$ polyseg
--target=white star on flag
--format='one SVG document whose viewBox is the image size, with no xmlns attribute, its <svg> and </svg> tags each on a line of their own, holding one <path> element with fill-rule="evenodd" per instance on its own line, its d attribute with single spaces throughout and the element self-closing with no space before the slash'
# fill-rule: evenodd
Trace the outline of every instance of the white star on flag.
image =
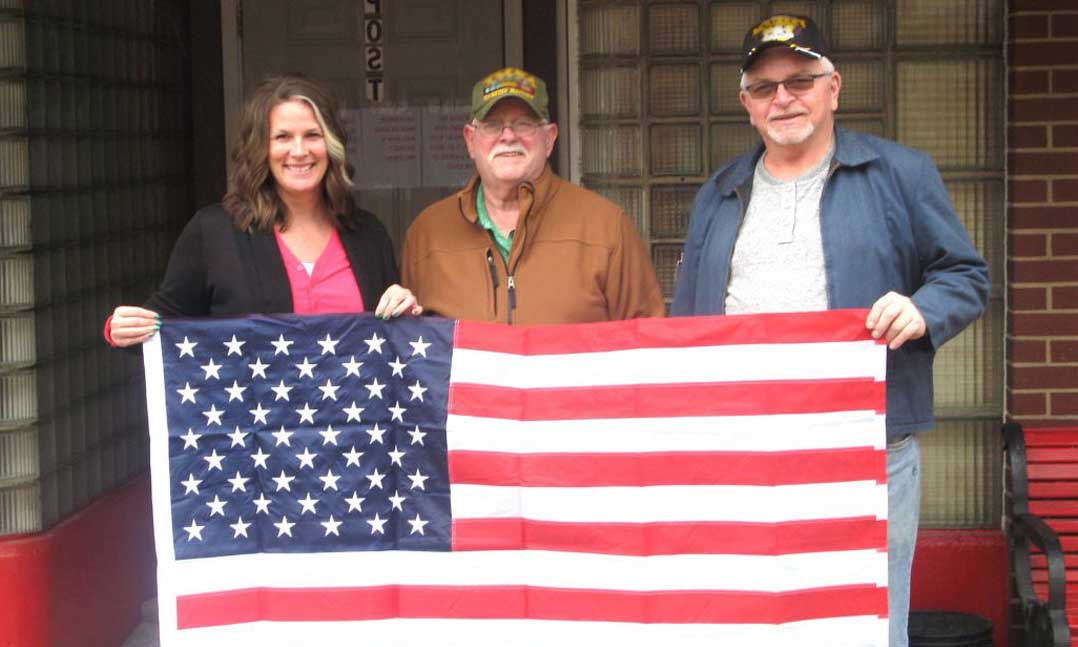
<svg viewBox="0 0 1078 647">
<path fill-rule="evenodd" d="M 248 366 L 252 372 L 252 380 L 256 377 L 261 377 L 265 380 L 267 377 L 265 371 L 271 365 L 262 363 L 260 358 L 256 357 L 256 361 L 252 364 L 248 364 Z"/>
<path fill-rule="evenodd" d="M 289 340 L 285 340 L 282 333 L 277 340 L 269 342 L 275 347 L 274 356 L 279 354 L 290 355 L 289 348 L 295 341 Z"/>
<path fill-rule="evenodd" d="M 346 467 L 351 466 L 354 464 L 356 467 L 360 467 L 359 459 L 363 456 L 363 452 L 357 452 L 353 444 L 350 451 L 342 454 L 347 460 Z"/>
<path fill-rule="evenodd" d="M 328 354 L 335 355 L 335 348 L 339 341 L 340 340 L 332 340 L 328 332 L 324 340 L 318 340 L 317 342 L 322 348 L 322 355 Z"/>
<path fill-rule="evenodd" d="M 312 498 L 310 492 L 308 492 L 304 499 L 298 499 L 297 501 L 301 507 L 301 515 L 308 513 L 308 512 L 312 514 L 317 515 L 316 507 L 318 503 L 318 500 Z"/>
<path fill-rule="evenodd" d="M 371 525 L 371 533 L 372 535 L 376 533 L 380 534 L 384 534 L 384 526 L 388 519 L 381 519 L 377 512 L 373 519 L 367 520 L 366 519 L 367 523 Z"/>
<path fill-rule="evenodd" d="M 296 477 L 286 475 L 282 469 L 279 477 L 273 477 L 272 480 L 276 483 L 278 492 L 282 490 L 291 492 L 291 483 Z"/>
<path fill-rule="evenodd" d="M 357 512 L 362 512 L 362 504 L 365 499 L 366 498 L 358 496 L 358 491 L 354 491 L 352 496 L 345 499 L 349 506 L 348 512 L 359 511 Z"/>
<path fill-rule="evenodd" d="M 217 410 L 214 404 L 211 404 L 211 409 L 201 413 L 208 418 L 207 419 L 206 427 L 212 424 L 221 425 L 221 417 L 224 412 L 223 410 Z"/>
<path fill-rule="evenodd" d="M 196 403 L 195 395 L 199 389 L 197 388 L 192 388 L 188 382 L 186 382 L 184 388 L 175 390 L 182 396 L 181 404 L 187 402 Z"/>
<path fill-rule="evenodd" d="M 239 386 L 237 381 L 234 380 L 232 387 L 226 387 L 225 390 L 229 395 L 229 402 L 236 400 L 243 401 L 243 393 L 247 387 Z"/>
<path fill-rule="evenodd" d="M 414 475 L 406 475 L 408 479 L 412 481 L 411 489 L 416 489 L 425 490 L 425 481 L 430 477 L 420 473 L 418 467 Z"/>
<path fill-rule="evenodd" d="M 254 461 L 256 467 L 267 468 L 266 461 L 271 455 L 264 453 L 261 447 L 257 447 L 257 452 L 251 455 L 251 457 Z"/>
<path fill-rule="evenodd" d="M 290 439 L 294 432 L 286 431 L 282 425 L 278 431 L 271 434 L 276 439 L 275 447 L 281 445 L 290 446 Z"/>
<path fill-rule="evenodd" d="M 369 392 L 369 398 L 375 398 L 382 399 L 382 392 L 387 386 L 383 384 L 380 384 L 376 378 L 369 384 L 365 385 L 365 387 Z"/>
<path fill-rule="evenodd" d="M 275 394 L 274 402 L 281 400 L 289 401 L 289 393 L 294 387 L 286 386 L 282 379 L 277 386 L 271 387 L 271 389 Z"/>
<path fill-rule="evenodd" d="M 392 413 L 391 420 L 395 420 L 403 423 L 403 414 L 407 409 L 400 406 L 399 401 L 396 401 L 394 406 L 387 408 Z"/>
<path fill-rule="evenodd" d="M 356 362 L 354 356 L 351 356 L 349 361 L 342 364 L 346 371 L 345 377 L 352 375 L 360 378 L 360 369 L 364 363 L 360 362 Z"/>
<path fill-rule="evenodd" d="M 184 441 L 184 449 L 191 448 L 195 448 L 197 451 L 197 442 L 201 435 L 193 432 L 191 428 L 189 428 L 186 434 L 179 437 Z"/>
<path fill-rule="evenodd" d="M 413 349 L 412 356 L 418 355 L 423 357 L 427 357 L 426 352 L 431 343 L 422 341 L 424 337 L 420 336 L 417 341 L 410 341 L 409 343 Z"/>
<path fill-rule="evenodd" d="M 225 356 L 236 355 L 242 356 L 241 347 L 247 342 L 238 340 L 234 334 L 233 334 L 230 341 L 223 342 L 228 350 Z"/>
<path fill-rule="evenodd" d="M 213 449 L 210 455 L 204 456 L 203 459 L 207 462 L 209 470 L 218 469 L 216 470 L 223 471 L 222 462 L 226 456 L 217 455 L 216 449 Z"/>
<path fill-rule="evenodd" d="M 244 522 L 244 521 L 241 515 L 236 522 L 228 525 L 234 530 L 234 539 L 242 536 L 248 538 L 247 529 L 253 524 Z"/>
<path fill-rule="evenodd" d="M 418 425 L 412 430 L 407 432 L 411 437 L 411 445 L 425 445 L 423 440 L 427 433 L 421 431 Z"/>
<path fill-rule="evenodd" d="M 392 375 L 402 377 L 403 379 L 403 370 L 406 366 L 406 364 L 401 362 L 398 355 L 394 361 L 388 363 L 392 370 Z"/>
<path fill-rule="evenodd" d="M 417 380 L 415 384 L 407 387 L 411 393 L 410 401 L 418 399 L 421 403 L 424 401 L 423 395 L 428 389 L 422 386 L 418 380 Z"/>
<path fill-rule="evenodd" d="M 336 392 L 340 387 L 336 385 L 333 385 L 331 381 L 327 378 L 326 384 L 317 388 L 323 392 L 322 400 L 328 399 L 337 400 Z"/>
<path fill-rule="evenodd" d="M 295 412 L 300 415 L 300 424 L 307 422 L 313 424 L 314 422 L 313 416 L 317 411 L 317 409 L 312 409 L 309 405 L 309 403 L 305 403 L 303 409 L 296 409 Z"/>
<path fill-rule="evenodd" d="M 379 337 L 377 333 L 373 333 L 371 338 L 364 340 L 368 347 L 368 354 L 375 353 L 382 354 L 382 344 L 387 340 Z"/>
<path fill-rule="evenodd" d="M 304 356 L 303 363 L 293 365 L 299 370 L 299 377 L 307 377 L 314 378 L 313 370 L 317 365 L 317 363 L 310 363 L 307 357 Z"/>
<path fill-rule="evenodd" d="M 350 406 L 342 409 L 347 415 L 347 422 L 361 422 L 360 414 L 364 411 L 364 407 L 358 407 L 354 400 Z"/>
<path fill-rule="evenodd" d="M 332 489 L 338 491 L 337 482 L 341 477 L 337 475 L 333 474 L 331 470 L 327 470 L 327 473 L 323 476 L 318 477 L 323 483 L 323 489 L 326 490 Z"/>
<path fill-rule="evenodd" d="M 278 538 L 285 535 L 292 537 L 292 529 L 296 524 L 288 521 L 287 516 L 282 516 L 281 522 L 276 522 L 273 524 L 278 530 Z"/>
<path fill-rule="evenodd" d="M 202 540 L 201 531 L 205 526 L 198 525 L 195 520 L 192 520 L 191 525 L 183 529 L 189 534 L 187 539 L 189 542 L 194 539 Z"/>
<path fill-rule="evenodd" d="M 386 475 L 381 473 L 376 469 L 370 474 L 365 477 L 370 481 L 370 485 L 369 489 L 373 490 L 374 488 L 383 489 L 382 481 Z"/>
<path fill-rule="evenodd" d="M 199 367 L 205 372 L 205 379 L 212 377 L 215 379 L 220 379 L 219 372 L 221 365 L 215 363 L 211 356 L 208 363 Z"/>
<path fill-rule="evenodd" d="M 241 491 L 246 492 L 246 482 L 251 479 L 247 477 L 242 477 L 238 470 L 233 478 L 228 480 L 232 485 L 232 492 Z"/>
<path fill-rule="evenodd" d="M 227 436 L 231 439 L 231 443 L 230 447 L 234 447 L 238 446 L 243 447 L 245 446 L 245 441 L 244 439 L 246 434 L 243 433 L 237 425 L 232 433 Z"/>
<path fill-rule="evenodd" d="M 342 522 L 336 521 L 331 514 L 328 520 L 319 523 L 326 528 L 325 536 L 332 534 L 336 536 L 340 536 L 338 529 Z"/>
<path fill-rule="evenodd" d="M 227 501 L 220 500 L 219 496 L 215 495 L 213 501 L 206 502 L 205 505 L 210 508 L 210 516 L 219 515 L 224 516 L 224 508 L 227 503 Z"/>
<path fill-rule="evenodd" d="M 372 444 L 375 443 L 383 444 L 383 436 L 386 432 L 386 430 L 381 429 L 376 422 L 371 429 L 365 431 L 370 435 Z"/>
<path fill-rule="evenodd" d="M 267 514 L 269 513 L 268 508 L 271 501 L 265 497 L 265 494 L 260 492 L 259 498 L 252 501 L 256 506 L 256 514 L 260 513 Z"/>
<path fill-rule="evenodd" d="M 253 418 L 252 424 L 256 423 L 267 424 L 267 416 L 271 409 L 264 409 L 260 403 L 256 403 L 256 408 L 249 411 Z"/>
<path fill-rule="evenodd" d="M 318 432 L 323 438 L 323 446 L 328 444 L 337 445 L 337 438 L 342 432 L 333 429 L 331 425 L 327 425 L 325 430 Z"/>
<path fill-rule="evenodd" d="M 416 534 L 425 535 L 424 528 L 429 522 L 429 521 L 421 519 L 419 514 L 417 512 L 415 519 L 407 520 L 410 525 L 412 526 L 410 534 Z"/>
<path fill-rule="evenodd" d="M 402 503 L 409 497 L 399 495 L 399 491 L 395 491 L 394 495 L 387 498 L 391 503 L 392 509 L 395 509 L 399 511 L 403 511 Z"/>
<path fill-rule="evenodd" d="M 307 467 L 313 469 L 313 460 L 317 455 L 310 452 L 310 448 L 305 447 L 302 454 L 296 454 L 296 458 L 300 460 L 300 468 Z"/>
<path fill-rule="evenodd" d="M 179 357 L 189 356 L 193 358 L 194 357 L 193 350 L 198 344 L 197 342 L 190 342 L 187 336 L 185 336 L 183 342 L 176 343 L 175 345 L 179 350 Z"/>
<path fill-rule="evenodd" d="M 199 486 L 202 481 L 194 478 L 193 474 L 190 474 L 187 480 L 180 482 L 185 488 L 185 494 L 199 494 Z"/>
</svg>

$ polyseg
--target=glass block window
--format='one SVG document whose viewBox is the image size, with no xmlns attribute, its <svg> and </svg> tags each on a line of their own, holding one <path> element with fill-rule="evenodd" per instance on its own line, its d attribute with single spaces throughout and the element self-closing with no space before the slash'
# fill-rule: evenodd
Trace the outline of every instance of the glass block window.
<svg viewBox="0 0 1078 647">
<path fill-rule="evenodd" d="M 938 429 L 922 436 L 923 525 L 927 527 L 973 527 L 999 524 L 1001 484 L 998 427 L 1002 412 L 1003 374 L 1003 221 L 1004 153 L 1003 0 L 660 0 L 576 0 L 578 23 L 581 164 L 578 181 L 621 205 L 633 218 L 649 248 L 666 297 L 671 299 L 676 267 L 696 190 L 719 165 L 759 144 L 738 98 L 739 52 L 744 32 L 764 17 L 782 12 L 813 16 L 830 38 L 834 61 L 843 79 L 838 119 L 845 127 L 901 142 L 930 154 L 940 169 L 959 216 L 992 269 L 992 296 L 987 315 L 941 349 L 937 357 L 934 383 Z"/>
</svg>

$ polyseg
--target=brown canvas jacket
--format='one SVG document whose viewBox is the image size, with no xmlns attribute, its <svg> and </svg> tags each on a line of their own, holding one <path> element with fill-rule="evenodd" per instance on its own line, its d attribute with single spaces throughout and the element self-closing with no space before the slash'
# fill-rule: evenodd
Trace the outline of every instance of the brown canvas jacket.
<svg viewBox="0 0 1078 647">
<path fill-rule="evenodd" d="M 665 306 L 652 264 L 631 222 L 615 205 L 594 193 L 560 179 L 547 167 L 537 181 L 520 186 L 521 214 L 506 264 L 486 231 L 479 223 L 474 201 L 478 178 L 473 176 L 464 189 L 424 209 L 407 231 L 402 254 L 402 284 L 412 290 L 427 313 L 451 318 L 492 321 L 524 325 L 590 322 L 664 315 Z"/>
</svg>

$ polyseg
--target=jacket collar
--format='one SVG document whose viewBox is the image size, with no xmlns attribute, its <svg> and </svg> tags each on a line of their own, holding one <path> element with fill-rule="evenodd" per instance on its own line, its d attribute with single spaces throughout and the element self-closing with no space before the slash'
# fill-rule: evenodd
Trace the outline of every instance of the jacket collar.
<svg viewBox="0 0 1078 647">
<path fill-rule="evenodd" d="M 541 207 L 552 198 L 556 190 L 553 173 L 548 163 L 540 175 L 534 182 L 528 181 L 522 183 L 518 188 L 521 215 L 516 228 L 520 230 L 527 215 L 535 207 Z M 457 193 L 459 209 L 464 218 L 473 224 L 478 222 L 478 214 L 476 210 L 476 192 L 480 180 L 478 175 L 473 175 L 462 189 Z"/>
<path fill-rule="evenodd" d="M 732 195 L 738 188 L 751 179 L 758 161 L 763 154 L 765 148 L 762 141 L 751 154 L 739 156 L 717 171 L 714 180 L 720 194 L 726 196 Z M 835 150 L 833 165 L 854 167 L 866 164 L 878 158 L 878 153 L 867 145 L 862 136 L 835 125 Z"/>
</svg>

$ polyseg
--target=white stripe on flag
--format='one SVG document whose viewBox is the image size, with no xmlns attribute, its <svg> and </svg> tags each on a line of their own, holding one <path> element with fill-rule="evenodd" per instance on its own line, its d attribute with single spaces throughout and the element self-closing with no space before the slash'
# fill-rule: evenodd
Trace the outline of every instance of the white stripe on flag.
<svg viewBox="0 0 1078 647">
<path fill-rule="evenodd" d="M 318 636 L 320 645 L 368 645 L 382 647 L 414 647 L 427 639 L 442 647 L 475 647 L 479 645 L 510 645 L 514 647 L 538 647 L 592 645 L 720 645 L 766 647 L 789 647 L 797 645 L 825 645 L 829 647 L 878 647 L 887 643 L 888 619 L 871 616 L 850 616 L 772 625 L 750 624 L 714 624 L 622 623 L 542 620 L 458 619 L 398 619 L 355 622 L 263 622 L 185 630 L 191 644 L 200 647 L 230 647 L 265 644 L 293 647 L 309 647 L 313 636 Z"/>
<path fill-rule="evenodd" d="M 879 353 L 879 345 L 871 341 L 802 344 L 753 344 L 657 349 L 651 348 L 604 352 L 549 355 L 516 355 L 469 349 L 455 349 L 452 379 L 454 383 L 489 383 L 493 375 L 500 386 L 515 388 L 586 387 L 610 385 L 825 379 L 869 377 L 881 382 L 885 366 L 872 361 Z M 878 373 L 866 373 L 865 367 L 877 366 Z"/>
<path fill-rule="evenodd" d="M 885 519 L 887 512 L 886 485 L 867 481 L 778 486 L 674 486 L 563 488 L 529 488 L 473 485 L 454 485 L 451 491 L 451 504 L 455 518 L 525 518 L 537 520 L 590 523 L 612 522 L 711 521 L 774 522 L 815 519 L 832 519 L 867 516 Z"/>
<path fill-rule="evenodd" d="M 566 589 L 645 591 L 703 590 L 781 592 L 867 584 L 885 587 L 887 574 L 886 554 L 875 549 L 771 556 L 726 554 L 635 557 L 542 551 L 468 551 L 449 553 L 386 551 L 298 554 L 266 554 L 178 561 L 174 571 L 178 595 L 214 590 L 232 590 L 263 587 L 286 588 L 331 588 L 353 586 L 357 581 L 368 587 L 391 585 L 460 586 L 527 586 Z M 226 568 L 219 568 L 224 559 L 235 560 Z"/>
<path fill-rule="evenodd" d="M 873 446 L 882 450 L 884 443 L 884 415 L 869 411 L 841 411 L 828 413 L 755 416 L 599 419 L 589 420 L 521 421 L 450 414 L 447 421 L 450 449 L 455 450 L 471 450 L 512 453 L 589 452 L 610 452 L 695 451 L 782 451 Z"/>
</svg>

